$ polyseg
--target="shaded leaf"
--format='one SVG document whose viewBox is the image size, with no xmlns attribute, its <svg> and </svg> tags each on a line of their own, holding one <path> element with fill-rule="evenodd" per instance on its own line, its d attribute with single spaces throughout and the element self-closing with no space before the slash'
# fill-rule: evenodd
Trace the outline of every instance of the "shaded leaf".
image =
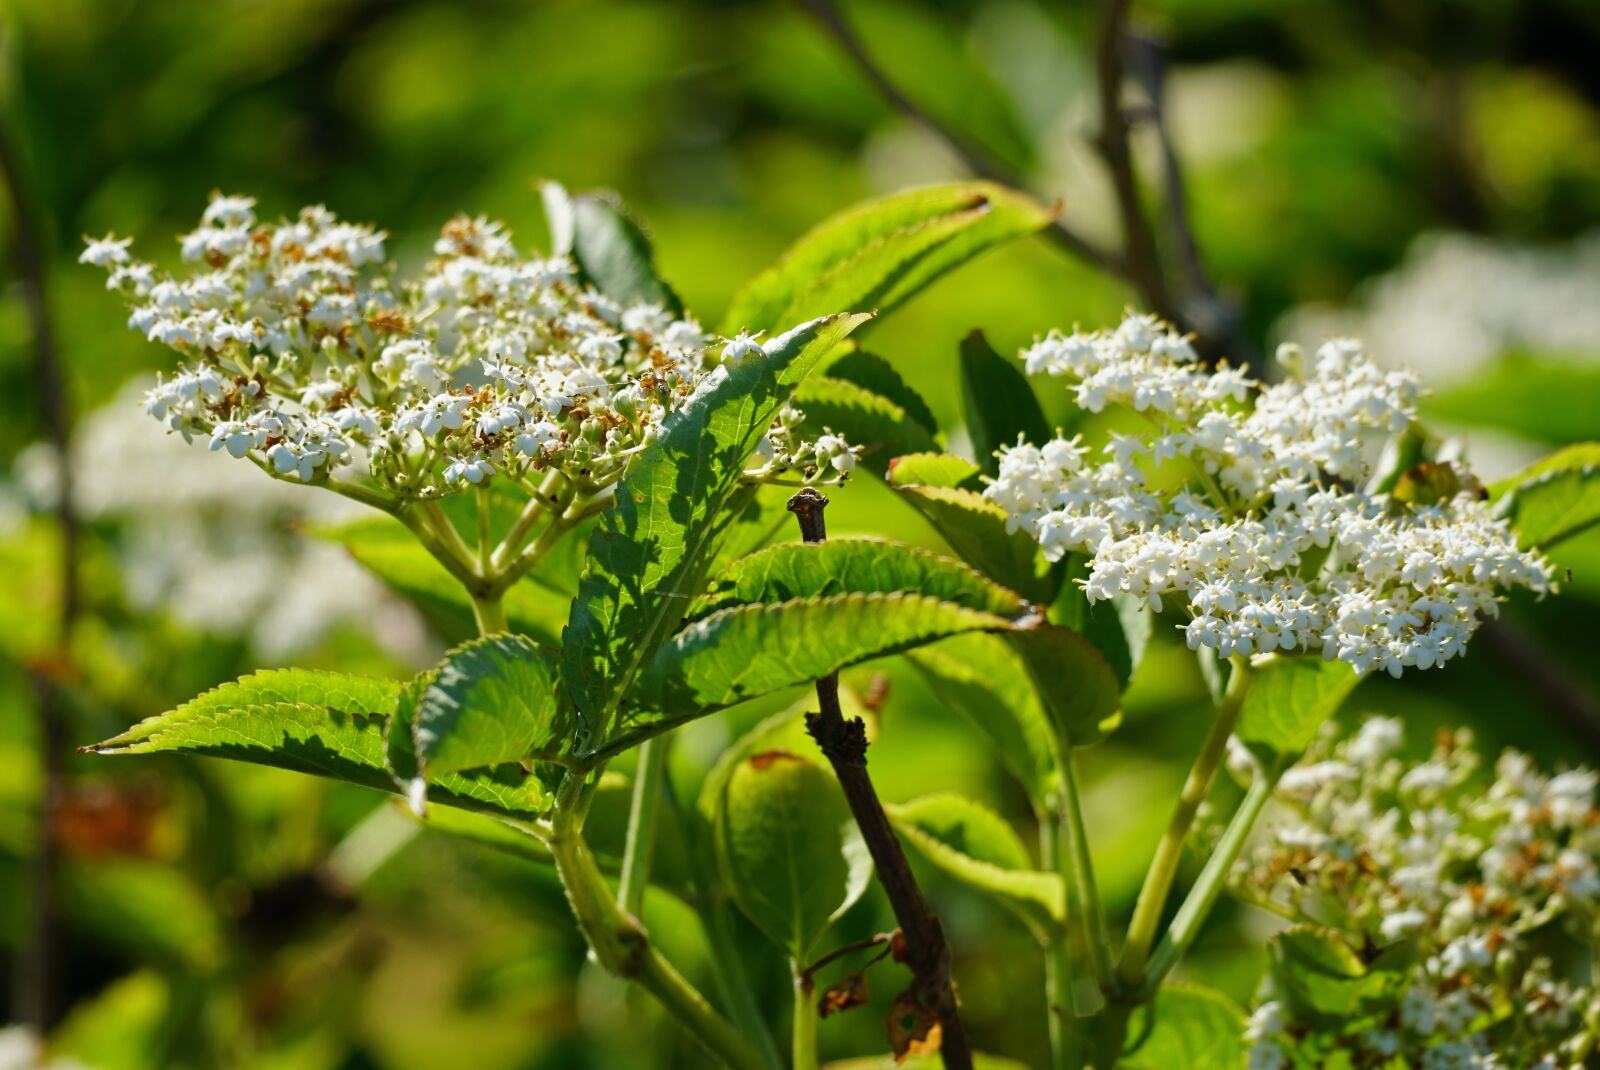
<svg viewBox="0 0 1600 1070">
<path fill-rule="evenodd" d="M 826 430 L 841 434 L 851 445 L 862 447 L 860 462 L 863 467 L 882 477 L 894 458 L 902 454 L 930 450 L 936 447 L 935 439 L 900 406 L 887 398 L 846 380 L 814 376 L 801 385 L 796 394 L 796 404 L 806 415 L 802 431 L 809 437 L 816 437 Z"/>
<path fill-rule="evenodd" d="M 887 360 L 875 354 L 857 349 L 845 353 L 828 363 L 822 372 L 830 378 L 849 381 L 889 400 L 904 410 L 907 416 L 931 436 L 938 436 L 939 430 L 936 418 L 924 399 Z"/>
<path fill-rule="evenodd" d="M 897 489 L 931 524 L 957 555 L 980 571 L 1038 604 L 1049 604 L 1060 588 L 1063 570 L 1045 561 L 1035 540 L 1023 529 L 1008 532 L 1006 511 L 976 491 L 957 488 L 900 484 Z"/>
<path fill-rule="evenodd" d="M 430 780 L 443 773 L 535 757 L 561 748 L 571 724 L 558 705 L 556 659 L 544 648 L 520 636 L 502 635 L 474 641 L 448 654 L 419 699 L 412 728 L 420 772 Z"/>
<path fill-rule="evenodd" d="M 871 876 L 871 861 L 842 793 L 831 774 L 816 764 L 789 751 L 773 749 L 742 760 L 729 777 L 714 823 L 718 864 L 733 900 L 754 924 L 798 962 L 809 963 L 814 947 L 829 925 L 862 895 Z"/>
<path fill-rule="evenodd" d="M 756 277 L 736 295 L 723 322 L 722 333 L 731 335 L 742 329 L 771 331 L 779 325 L 843 309 L 875 309 L 886 313 L 947 272 L 989 248 L 1045 227 L 1054 216 L 1049 209 L 1024 195 L 989 182 L 971 182 L 911 190 L 861 204 L 823 222 L 793 244 L 778 263 Z"/>
<path fill-rule="evenodd" d="M 546 181 L 541 188 L 552 240 L 552 255 L 569 255 L 577 266 L 581 277 L 605 294 L 625 304 L 632 302 L 659 304 L 678 316 L 682 314 L 682 303 L 670 287 L 656 273 L 650 242 L 637 222 L 631 218 L 614 193 L 571 194 L 557 183 Z"/>
<path fill-rule="evenodd" d="M 1324 1024 L 1345 1024 L 1353 1019 L 1370 1015 L 1388 1015 L 1407 987 L 1416 956 L 1413 944 L 1392 945 L 1369 964 L 1334 931 L 1301 925 L 1277 934 L 1270 943 L 1274 988 L 1287 1003 L 1295 1019 Z"/>
<path fill-rule="evenodd" d="M 885 808 L 902 839 L 935 865 L 962 882 L 988 894 L 1018 914 L 1037 935 L 1048 933 L 1065 917 L 1065 891 L 1060 875 L 1035 869 L 1023 843 L 1008 823 L 979 803 L 958 795 L 943 792 Z"/>
<path fill-rule="evenodd" d="M 980 330 L 974 330 L 960 344 L 960 366 L 965 419 L 974 455 L 983 471 L 992 476 L 998 475 L 999 463 L 996 451 L 1002 446 L 1016 445 L 1020 437 L 1031 443 L 1041 446 L 1053 437 L 1053 433 L 1025 376 L 1017 365 L 995 353 Z"/>
<path fill-rule="evenodd" d="M 1052 727 L 1020 657 L 1002 637 L 969 633 L 908 652 L 905 657 L 929 685 L 936 697 L 961 716 L 990 743 L 992 752 L 1020 783 L 1036 807 L 1042 809 L 1057 779 Z"/>
<path fill-rule="evenodd" d="M 1120 689 L 1115 673 L 1099 650 L 1079 633 L 1061 625 L 1049 624 L 1025 632 L 1020 630 L 1007 637 L 1027 668 L 1046 712 L 1050 716 L 1064 747 L 1092 745 L 1114 728 L 1120 719 Z"/>
<path fill-rule="evenodd" d="M 708 378 L 696 395 L 665 420 L 659 437 L 634 462 L 596 526 L 563 639 L 563 677 L 578 713 L 572 748 L 579 754 L 590 754 L 605 743 L 617 704 L 639 669 L 675 629 L 712 558 L 726 518 L 720 516 L 737 489 L 745 461 L 796 384 L 865 317 L 837 316 L 809 322 L 768 343 L 765 356 L 749 357 Z"/>
</svg>

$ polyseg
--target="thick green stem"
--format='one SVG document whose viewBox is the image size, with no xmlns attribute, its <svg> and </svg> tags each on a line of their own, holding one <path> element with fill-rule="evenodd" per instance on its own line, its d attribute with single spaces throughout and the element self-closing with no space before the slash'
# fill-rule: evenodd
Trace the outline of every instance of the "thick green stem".
<svg viewBox="0 0 1600 1070">
<path fill-rule="evenodd" d="M 591 852 L 578 829 L 559 819 L 547 843 L 578 924 L 600 964 L 613 975 L 638 982 L 731 1070 L 770 1070 L 758 1052 L 712 1009 L 709 1003 L 659 954 L 638 922 L 618 908 Z"/>
<path fill-rule="evenodd" d="M 1253 675 L 1247 660 L 1235 657 L 1229 683 L 1201 749 L 1183 787 L 1168 827 L 1158 847 L 1141 888 L 1115 977 L 1125 989 L 1137 989 L 1142 981 L 1145 964 L 1182 859 L 1184 847 L 1200 806 L 1209 793 L 1226 752 L 1227 741 L 1236 723 Z"/>
<path fill-rule="evenodd" d="M 1109 931 L 1095 876 L 1084 823 L 1077 780 L 1075 752 L 1069 749 L 1061 762 L 1062 786 L 1061 794 L 1062 802 L 1061 819 L 1065 850 L 1062 862 L 1069 872 L 1063 871 L 1063 877 L 1069 880 L 1074 890 L 1090 963 L 1102 994 L 1111 989 L 1112 971 Z"/>
<path fill-rule="evenodd" d="M 497 594 L 489 594 L 481 596 L 474 594 L 471 598 L 475 621 L 479 635 L 486 636 L 505 633 L 510 631 L 501 596 Z"/>
<path fill-rule="evenodd" d="M 478 569 L 485 578 L 493 574 L 494 568 L 492 561 L 494 546 L 492 538 L 492 505 L 489 486 L 481 483 L 476 490 L 478 553 Z"/>
<path fill-rule="evenodd" d="M 633 788 L 618 893 L 618 904 L 623 911 L 636 917 L 640 917 L 645 892 L 649 879 L 657 821 L 657 802 L 660 796 L 667 742 L 664 738 L 652 738 L 639 747 L 638 769 Z"/>
<path fill-rule="evenodd" d="M 818 1070 L 817 1037 L 819 1016 L 815 996 L 814 983 L 800 962 L 793 962 L 795 992 L 793 1015 L 792 1070 Z"/>
<path fill-rule="evenodd" d="M 1237 858 L 1255 822 L 1275 788 L 1277 776 L 1259 771 L 1195 884 L 1178 910 L 1167 932 L 1151 956 L 1139 994 L 1148 999 L 1192 944 L 1226 882 L 1229 870 Z"/>
<path fill-rule="evenodd" d="M 1048 1033 L 1052 1055 L 1052 1070 L 1080 1070 L 1082 1063 L 1077 1034 L 1073 1027 L 1073 1006 L 1074 966 L 1066 933 L 1058 928 L 1047 934 L 1042 946 L 1045 958 Z M 1061 823 L 1054 813 L 1041 814 L 1039 834 L 1041 862 L 1047 870 L 1060 871 L 1062 854 L 1060 840 Z"/>
</svg>

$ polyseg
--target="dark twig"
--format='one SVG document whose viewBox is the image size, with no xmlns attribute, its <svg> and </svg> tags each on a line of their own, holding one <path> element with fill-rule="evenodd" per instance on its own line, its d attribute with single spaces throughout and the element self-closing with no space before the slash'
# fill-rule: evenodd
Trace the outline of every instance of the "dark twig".
<svg viewBox="0 0 1600 1070">
<path fill-rule="evenodd" d="M 926 111 L 900 91 L 877 64 L 831 0 L 799 0 L 800 5 L 810 13 L 886 100 L 907 118 L 946 145 L 975 176 L 1014 188 L 1023 189 L 1021 177 L 1002 166 L 956 131 Z M 1100 248 L 1057 218 L 1046 232 L 1056 243 L 1081 260 L 1117 276 L 1126 276 L 1125 265 L 1114 252 Z"/>
<path fill-rule="evenodd" d="M 46 264 L 35 206 L 31 202 L 18 160 L 5 130 L 0 128 L 0 169 L 11 199 L 17 285 L 27 312 L 33 337 L 35 382 L 46 431 L 57 460 L 57 512 L 61 555 L 59 563 L 60 603 L 55 652 L 32 667 L 43 771 L 36 849 L 29 865 L 27 895 L 32 916 L 30 937 L 17 962 L 16 1019 L 42 1033 L 53 1023 L 57 926 L 55 896 L 58 845 L 53 820 L 64 790 L 65 696 L 61 683 L 70 677 L 70 641 L 79 610 L 80 595 L 78 582 L 79 526 L 73 503 L 73 475 L 70 454 L 70 418 L 67 391 L 50 318 L 45 286 Z"/>
<path fill-rule="evenodd" d="M 1142 205 L 1129 140 L 1130 122 L 1123 104 L 1124 63 L 1126 58 L 1128 0 L 1100 0 L 1095 55 L 1100 124 L 1095 143 L 1111 177 L 1123 235 L 1125 276 L 1157 313 L 1177 324 L 1183 322 L 1167 288 L 1154 236 Z"/>
<path fill-rule="evenodd" d="M 868 938 L 838 947 L 815 960 L 802 971 L 804 978 L 813 979 L 818 972 L 839 959 L 858 952 L 882 945 L 889 945 L 894 934 L 880 933 Z M 882 954 L 873 960 L 874 963 L 888 953 L 887 947 Z"/>
<path fill-rule="evenodd" d="M 941 1029 L 941 1054 L 946 1070 L 971 1070 L 973 1062 L 950 977 L 950 955 L 938 917 L 930 913 L 900 844 L 873 787 L 866 766 L 867 741 L 863 722 L 858 718 L 845 721 L 839 702 L 837 673 L 820 678 L 816 684 L 820 712 L 807 717 L 807 729 L 832 766 L 875 865 L 878 878 L 890 902 L 904 938 L 907 962 L 915 977 L 907 994 L 917 1007 L 939 1022 Z M 827 537 L 823 513 L 828 498 L 808 486 L 789 499 L 788 509 L 796 514 L 805 543 L 820 543 Z"/>
</svg>

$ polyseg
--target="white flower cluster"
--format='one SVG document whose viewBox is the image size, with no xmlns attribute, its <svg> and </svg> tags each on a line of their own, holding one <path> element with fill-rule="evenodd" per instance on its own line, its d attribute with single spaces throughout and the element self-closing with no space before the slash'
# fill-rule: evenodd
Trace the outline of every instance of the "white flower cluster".
<svg viewBox="0 0 1600 1070">
<path fill-rule="evenodd" d="M 379 490 L 403 501 L 437 498 L 501 475 L 532 490 L 529 474 L 553 469 L 589 495 L 619 480 L 629 460 L 654 438 L 667 415 L 709 384 L 721 363 L 763 352 L 759 341 L 743 336 L 720 346 L 694 321 L 653 303 L 622 304 L 581 283 L 570 259 L 520 255 L 501 224 L 461 216 L 444 226 L 422 278 L 402 282 L 385 256 L 385 234 L 339 220 L 323 207 L 305 208 L 295 220 L 260 225 L 251 198 L 214 195 L 197 230 L 180 238 L 184 259 L 196 265 L 185 277 L 168 277 L 129 256 L 127 239 L 90 239 L 81 260 L 109 269 L 109 285 L 131 299 L 130 327 L 184 355 L 180 369 L 147 393 L 146 411 L 183 435 L 208 435 L 211 447 L 254 462 L 276 475 L 308 483 L 326 481 L 332 469 L 363 459 Z M 792 421 L 776 430 L 789 444 L 764 458 L 763 472 L 800 459 L 843 475 L 854 455 L 835 435 L 810 445 L 792 439 Z"/>
<path fill-rule="evenodd" d="M 1079 437 L 1001 449 L 999 473 L 984 492 L 1008 513 L 1011 528 L 1030 531 L 1052 561 L 1074 552 L 1090 556 L 1085 591 L 1091 601 L 1127 594 L 1145 599 L 1158 612 L 1169 599 L 1188 609 L 1187 642 L 1225 656 L 1309 651 L 1345 661 L 1359 673 L 1433 667 L 1462 652 L 1481 615 L 1496 613 L 1500 590 L 1521 586 L 1543 593 L 1550 588 L 1550 568 L 1540 557 L 1519 551 L 1507 528 L 1470 489 L 1412 503 L 1369 491 L 1379 445 L 1413 426 L 1418 385 L 1410 374 L 1381 370 L 1354 341 L 1328 341 L 1309 359 L 1290 347 L 1278 353 L 1290 376 L 1274 386 L 1254 383 L 1240 369 L 1199 366 L 1187 341 L 1154 318 L 1131 314 L 1115 331 L 1048 336 L 1022 353 L 1028 372 L 1066 378 L 1079 406 L 1093 413 L 1118 404 L 1143 418 L 1142 434 L 1113 434 L 1098 461 Z M 1462 487 L 1473 481 L 1450 469 Z"/>
<path fill-rule="evenodd" d="M 1395 944 L 1415 948 L 1415 956 L 1398 960 L 1407 974 L 1394 1002 L 1336 1027 L 1296 1021 L 1283 1002 L 1266 1002 L 1256 1011 L 1248 1036 L 1255 1070 L 1327 1065 L 1334 1052 L 1345 1053 L 1342 1065 L 1403 1066 L 1437 1070 L 1562 1070 L 1579 1065 L 1600 1046 L 1600 991 L 1563 980 L 1542 954 L 1562 930 L 1577 948 L 1600 949 L 1600 776 L 1585 768 L 1545 776 L 1518 752 L 1505 752 L 1485 786 L 1467 731 L 1443 735 L 1428 761 L 1402 761 L 1400 722 L 1376 717 L 1353 738 L 1335 746 L 1325 738 L 1307 760 L 1283 778 L 1275 796 L 1284 815 L 1265 846 L 1234 875 L 1242 893 L 1291 917 L 1331 927 L 1370 961 Z"/>
</svg>

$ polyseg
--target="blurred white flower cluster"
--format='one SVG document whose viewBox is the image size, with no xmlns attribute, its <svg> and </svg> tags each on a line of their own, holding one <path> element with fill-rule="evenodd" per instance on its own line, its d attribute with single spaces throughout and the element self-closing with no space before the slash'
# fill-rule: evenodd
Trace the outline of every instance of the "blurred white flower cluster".
<svg viewBox="0 0 1600 1070">
<path fill-rule="evenodd" d="M 197 229 L 179 239 L 192 273 L 172 278 L 130 257 L 126 238 L 90 239 L 81 259 L 109 270 L 108 284 L 131 300 L 130 328 L 179 351 L 185 362 L 146 395 L 146 411 L 183 435 L 207 435 L 211 447 L 254 462 L 279 477 L 310 483 L 329 481 L 331 470 L 363 459 L 379 491 L 401 501 L 432 500 L 501 475 L 532 490 L 531 474 L 555 470 L 581 495 L 592 495 L 620 479 L 630 459 L 658 434 L 663 418 L 715 379 L 720 364 L 762 352 L 760 341 L 743 336 L 717 347 L 696 322 L 654 304 L 618 302 L 579 282 L 574 264 L 564 257 L 522 256 L 500 223 L 458 216 L 443 228 L 422 278 L 404 282 L 385 258 L 385 234 L 340 220 L 323 207 L 305 208 L 295 220 L 259 225 L 252 198 L 214 195 Z M 799 464 L 847 473 L 855 454 L 839 439 L 801 445 L 786 430 L 763 456 L 764 473 Z"/>
<path fill-rule="evenodd" d="M 1051 334 L 1022 353 L 1028 373 L 1065 378 L 1081 408 L 1094 413 L 1118 404 L 1144 420 L 1140 434 L 1113 433 L 1098 461 L 1078 437 L 1001 449 L 999 473 L 984 493 L 1007 511 L 1011 527 L 1031 532 L 1052 561 L 1074 552 L 1090 555 L 1084 591 L 1091 601 L 1126 594 L 1145 599 L 1158 612 L 1169 598 L 1188 608 L 1188 646 L 1213 648 L 1222 656 L 1309 651 L 1345 661 L 1359 673 L 1433 667 L 1461 653 L 1483 614 L 1494 614 L 1504 588 L 1550 589 L 1550 568 L 1540 557 L 1519 551 L 1504 522 L 1493 519 L 1468 473 L 1449 466 L 1446 491 L 1406 503 L 1372 488 L 1379 445 L 1413 426 L 1418 385 L 1409 373 L 1381 370 L 1353 340 L 1328 341 L 1309 357 L 1287 346 L 1277 356 L 1290 375 L 1278 385 L 1257 384 L 1236 368 L 1205 369 L 1184 338 L 1153 317 L 1130 315 L 1114 332 Z"/>
<path fill-rule="evenodd" d="M 1566 966 L 1544 955 L 1564 932 L 1568 950 L 1586 958 L 1600 949 L 1600 776 L 1581 768 L 1546 776 L 1523 754 L 1507 750 L 1485 783 L 1468 731 L 1442 735 L 1428 761 L 1400 759 L 1402 732 L 1399 721 L 1375 717 L 1351 739 L 1333 746 L 1326 736 L 1276 788 L 1282 817 L 1266 845 L 1234 873 L 1241 893 L 1297 920 L 1330 926 L 1376 971 L 1387 961 L 1404 973 L 1391 1005 L 1382 1001 L 1335 1027 L 1296 1019 L 1288 999 L 1264 1003 L 1251 1021 L 1254 1070 L 1327 1065 L 1335 1051 L 1347 1053 L 1341 1065 L 1404 1066 L 1435 1070 L 1562 1070 L 1579 1065 L 1600 1046 L 1600 991 L 1565 979 Z"/>
</svg>

